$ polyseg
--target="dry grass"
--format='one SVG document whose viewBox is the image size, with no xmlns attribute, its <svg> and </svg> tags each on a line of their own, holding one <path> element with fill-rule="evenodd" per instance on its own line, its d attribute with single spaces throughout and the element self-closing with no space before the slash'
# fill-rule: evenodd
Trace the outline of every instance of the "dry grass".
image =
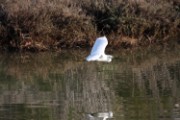
<svg viewBox="0 0 180 120">
<path fill-rule="evenodd" d="M 95 38 L 101 34 L 105 34 L 109 37 L 111 46 L 118 48 L 123 46 L 128 47 L 143 45 L 147 45 L 157 43 L 163 43 L 171 39 L 175 40 L 179 37 L 180 29 L 180 2 L 177 0 L 149 0 L 151 1 L 143 0 L 116 0 L 112 1 L 106 0 L 99 0 L 95 1 L 87 0 L 73 0 L 75 1 L 67 0 L 4 0 L 0 2 L 0 43 L 3 49 L 16 49 L 41 50 L 56 49 L 64 47 L 68 48 L 71 47 L 84 47 L 91 46 Z M 125 40 L 120 38 L 127 38 Z"/>
</svg>

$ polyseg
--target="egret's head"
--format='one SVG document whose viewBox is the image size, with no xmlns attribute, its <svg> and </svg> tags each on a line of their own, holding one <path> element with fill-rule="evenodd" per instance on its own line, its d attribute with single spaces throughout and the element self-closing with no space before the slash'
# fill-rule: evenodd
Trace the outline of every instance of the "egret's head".
<svg viewBox="0 0 180 120">
<path fill-rule="evenodd" d="M 113 112 L 109 112 L 109 117 L 112 118 L 113 116 Z"/>
<path fill-rule="evenodd" d="M 111 62 L 113 57 L 114 56 L 108 55 L 103 54 L 103 55 L 100 56 L 97 61 L 98 61 Z"/>
<path fill-rule="evenodd" d="M 111 62 L 113 57 L 114 56 L 108 55 L 107 56 L 107 62 Z"/>
</svg>

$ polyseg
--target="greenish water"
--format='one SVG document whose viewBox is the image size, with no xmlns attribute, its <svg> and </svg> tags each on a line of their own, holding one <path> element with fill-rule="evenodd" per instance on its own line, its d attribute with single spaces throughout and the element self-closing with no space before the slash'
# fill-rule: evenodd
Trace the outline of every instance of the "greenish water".
<svg viewBox="0 0 180 120">
<path fill-rule="evenodd" d="M 87 62 L 83 60 L 87 56 L 88 52 L 76 51 L 64 51 L 61 53 L 39 53 L 35 54 L 31 53 L 25 53 L 21 54 L 15 53 L 0 53 L 0 120 L 88 120 L 86 116 L 89 113 L 94 113 L 112 111 L 114 115 L 112 120 L 180 120 L 180 55 L 179 50 L 164 50 L 147 50 L 145 51 L 141 50 L 133 52 L 130 51 L 126 52 L 117 52 L 115 53 L 111 52 L 114 56 L 112 63 L 94 62 Z"/>
</svg>

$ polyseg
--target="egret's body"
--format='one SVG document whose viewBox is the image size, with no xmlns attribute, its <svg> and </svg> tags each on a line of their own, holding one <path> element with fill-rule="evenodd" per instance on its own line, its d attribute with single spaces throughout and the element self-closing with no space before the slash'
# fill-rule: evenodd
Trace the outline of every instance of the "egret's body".
<svg viewBox="0 0 180 120">
<path fill-rule="evenodd" d="M 111 62 L 113 57 L 114 56 L 108 55 L 105 54 L 105 49 L 108 44 L 108 41 L 106 37 L 104 36 L 105 37 L 100 37 L 96 39 L 95 44 L 94 44 L 90 54 L 86 59 L 88 61 L 98 61 Z"/>
</svg>

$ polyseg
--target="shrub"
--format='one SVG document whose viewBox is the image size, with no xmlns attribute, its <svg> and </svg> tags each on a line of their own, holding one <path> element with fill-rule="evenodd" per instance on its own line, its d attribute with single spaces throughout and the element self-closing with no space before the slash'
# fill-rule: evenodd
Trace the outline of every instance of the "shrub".
<svg viewBox="0 0 180 120">
<path fill-rule="evenodd" d="M 118 47 L 124 46 L 129 46 L 146 45 L 154 43 L 162 43 L 167 41 L 171 38 L 178 39 L 180 31 L 180 2 L 177 0 L 117 0 L 110 1 L 108 0 L 98 0 L 94 1 L 90 0 L 29 0 L 26 1 L 22 0 L 0 0 L 0 43 L 2 48 L 15 49 L 41 49 L 39 50 L 55 49 L 65 47 L 82 47 L 91 46 L 95 38 L 101 34 L 108 36 L 110 39 L 110 45 Z"/>
</svg>

